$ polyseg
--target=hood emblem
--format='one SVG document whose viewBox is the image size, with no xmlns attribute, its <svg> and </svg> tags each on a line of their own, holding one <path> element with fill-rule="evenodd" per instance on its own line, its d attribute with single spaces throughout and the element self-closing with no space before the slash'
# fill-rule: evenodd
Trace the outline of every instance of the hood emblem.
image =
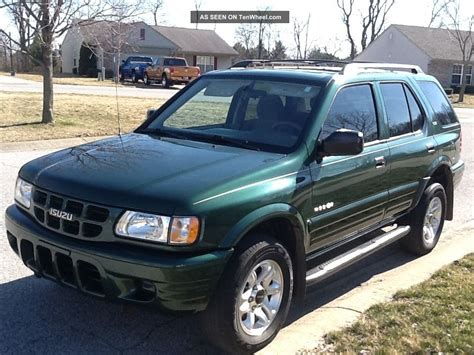
<svg viewBox="0 0 474 355">
<path fill-rule="evenodd" d="M 73 214 L 53 208 L 50 208 L 49 210 L 49 214 L 52 216 L 62 219 L 70 221 L 72 221 L 73 217 Z"/>
</svg>

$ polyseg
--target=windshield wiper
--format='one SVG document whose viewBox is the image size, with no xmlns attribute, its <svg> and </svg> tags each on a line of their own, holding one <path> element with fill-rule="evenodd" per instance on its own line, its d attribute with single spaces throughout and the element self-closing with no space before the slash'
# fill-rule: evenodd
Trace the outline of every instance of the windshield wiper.
<svg viewBox="0 0 474 355">
<path fill-rule="evenodd" d="M 243 140 L 235 139 L 227 136 L 212 134 L 213 135 L 194 133 L 196 132 L 190 132 L 191 137 L 210 142 L 214 142 L 218 144 L 235 146 L 236 147 L 253 150 L 260 151 L 260 147 Z"/>
<path fill-rule="evenodd" d="M 189 138 L 187 135 L 176 132 L 172 130 L 165 129 L 159 128 L 154 128 L 152 129 L 149 128 L 141 130 L 140 129 L 139 133 L 156 134 L 163 137 L 167 137 L 179 139 L 188 140 Z"/>
</svg>

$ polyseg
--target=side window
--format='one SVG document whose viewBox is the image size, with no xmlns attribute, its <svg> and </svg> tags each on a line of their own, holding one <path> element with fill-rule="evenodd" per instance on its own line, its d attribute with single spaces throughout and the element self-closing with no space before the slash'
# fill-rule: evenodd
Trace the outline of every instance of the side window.
<svg viewBox="0 0 474 355">
<path fill-rule="evenodd" d="M 408 107 L 404 89 L 401 83 L 382 83 L 381 88 L 382 96 L 389 125 L 390 137 L 392 137 L 412 132 L 409 108 Z"/>
<path fill-rule="evenodd" d="M 336 130 L 343 128 L 361 131 L 364 135 L 364 141 L 369 142 L 378 139 L 377 117 L 375 107 L 371 85 L 365 84 L 346 87 L 340 90 L 335 99 L 324 124 L 320 135 L 320 139 L 324 139 Z"/>
<path fill-rule="evenodd" d="M 423 125 L 424 117 L 419 105 L 410 89 L 405 85 L 404 86 L 410 112 L 410 114 L 412 122 L 412 131 L 416 131 L 421 129 Z"/>
<path fill-rule="evenodd" d="M 426 97 L 430 103 L 435 113 L 434 120 L 442 125 L 446 125 L 457 122 L 457 120 L 453 110 L 448 100 L 436 83 L 429 81 L 419 81 L 419 85 L 423 93 Z"/>
</svg>

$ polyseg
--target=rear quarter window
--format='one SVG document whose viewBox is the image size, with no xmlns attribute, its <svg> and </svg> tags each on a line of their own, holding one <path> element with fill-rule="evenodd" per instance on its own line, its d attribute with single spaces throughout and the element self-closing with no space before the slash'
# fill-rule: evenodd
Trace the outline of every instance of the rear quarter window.
<svg viewBox="0 0 474 355">
<path fill-rule="evenodd" d="M 458 122 L 456 118 L 455 114 L 449 102 L 444 93 L 436 83 L 429 81 L 419 81 L 418 83 L 423 93 L 428 100 L 435 114 L 434 119 L 437 122 L 442 125 L 446 125 Z"/>
</svg>

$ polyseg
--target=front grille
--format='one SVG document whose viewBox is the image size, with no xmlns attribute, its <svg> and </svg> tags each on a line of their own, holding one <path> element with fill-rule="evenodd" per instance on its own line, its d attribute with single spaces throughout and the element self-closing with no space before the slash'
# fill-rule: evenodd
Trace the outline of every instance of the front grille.
<svg viewBox="0 0 474 355">
<path fill-rule="evenodd" d="M 50 229 L 69 236 L 89 238 L 96 238 L 103 232 L 103 228 L 110 215 L 110 210 L 105 207 L 59 196 L 59 195 L 40 190 L 36 188 L 33 194 L 33 215 L 40 224 Z M 51 208 L 68 213 L 67 218 L 60 218 L 49 213 Z"/>
<path fill-rule="evenodd" d="M 105 297 L 104 284 L 103 286 L 104 278 L 96 266 L 88 262 L 81 260 L 74 260 L 68 255 L 61 251 L 42 245 L 35 245 L 29 240 L 24 239 L 20 241 L 20 251 L 16 250 L 23 262 L 37 274 L 69 286 L 97 296 Z M 9 239 L 17 243 L 17 238 L 9 233 Z"/>
</svg>

